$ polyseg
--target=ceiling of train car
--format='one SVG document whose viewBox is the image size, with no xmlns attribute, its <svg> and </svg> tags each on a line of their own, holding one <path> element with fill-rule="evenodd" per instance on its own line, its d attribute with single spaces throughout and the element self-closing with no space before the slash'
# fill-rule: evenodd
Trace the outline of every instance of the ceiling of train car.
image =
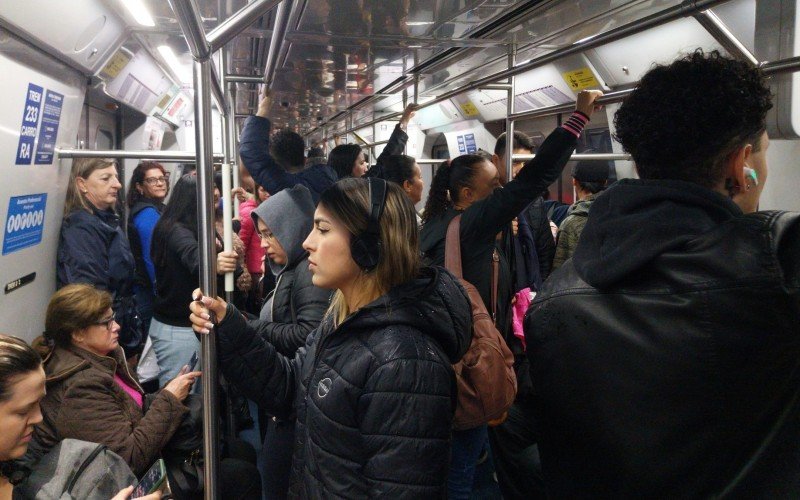
<svg viewBox="0 0 800 500">
<path fill-rule="evenodd" d="M 272 85 L 273 105 L 271 113 L 277 126 L 287 126 L 304 133 L 315 130 L 318 139 L 321 125 L 327 124 L 332 131 L 344 129 L 346 111 L 350 108 L 353 120 L 372 119 L 377 113 L 398 111 L 402 106 L 402 90 L 413 91 L 412 73 L 419 74 L 420 102 L 507 67 L 509 44 L 517 44 L 517 62 L 525 61 L 677 4 L 679 0 L 285 0 L 291 7 Z M 230 44 L 230 73 L 243 75 L 263 75 L 276 15 L 274 9 L 242 33 Z M 164 44 L 172 48 L 185 68 L 189 68 L 191 57 L 169 3 L 162 0 L 145 0 L 157 26 L 135 29 L 136 39 L 156 55 Z M 197 0 L 206 33 L 246 4 L 248 0 Z M 254 111 L 258 98 L 256 84 L 238 84 L 236 114 L 246 114 Z M 187 71 L 177 77 L 188 87 Z"/>
<path fill-rule="evenodd" d="M 472 34 L 482 27 L 520 5 L 534 3 L 527 0 L 419 0 L 309 0 L 304 2 L 295 2 L 272 90 L 275 98 L 273 113 L 283 123 L 306 131 L 357 103 L 374 96 L 376 92 L 411 79 L 402 77 L 415 66 L 453 47 L 478 46 L 491 48 L 505 43 L 502 39 L 471 39 Z"/>
<path fill-rule="evenodd" d="M 681 3 L 681 0 L 575 0 L 563 2 L 552 2 L 533 12 L 523 21 L 505 32 L 505 41 L 517 44 L 516 62 L 521 63 L 565 47 L 587 38 L 634 21 Z M 475 76 L 478 67 L 481 76 L 501 71 L 508 67 L 508 56 L 507 45 L 502 48 L 464 51 L 456 61 L 451 61 L 426 69 L 426 78 L 420 83 L 420 92 L 423 100 L 455 89 L 471 81 Z"/>
</svg>

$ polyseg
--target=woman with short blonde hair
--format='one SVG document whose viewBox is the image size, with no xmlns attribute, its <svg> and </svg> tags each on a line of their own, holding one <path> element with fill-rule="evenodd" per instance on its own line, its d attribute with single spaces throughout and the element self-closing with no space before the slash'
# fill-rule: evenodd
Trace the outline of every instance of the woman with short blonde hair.
<svg viewBox="0 0 800 500">
<path fill-rule="evenodd" d="M 143 342 L 139 313 L 134 296 L 135 264 L 128 240 L 120 224 L 120 220 L 115 210 L 121 185 L 118 176 L 116 162 L 106 159 L 78 159 L 73 162 L 67 193 L 57 255 L 57 284 L 59 288 L 72 283 L 86 283 L 107 291 L 112 295 L 113 307 L 122 327 L 120 342 L 128 358 L 137 354 Z"/>
</svg>

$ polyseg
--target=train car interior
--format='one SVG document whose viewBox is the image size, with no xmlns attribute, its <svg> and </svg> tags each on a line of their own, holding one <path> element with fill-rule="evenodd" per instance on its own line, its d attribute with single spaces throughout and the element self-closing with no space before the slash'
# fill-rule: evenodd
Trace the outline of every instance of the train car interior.
<svg viewBox="0 0 800 500">
<path fill-rule="evenodd" d="M 358 144 L 372 164 L 382 151 L 405 108 L 414 103 L 420 108 L 408 126 L 407 155 L 414 157 L 421 168 L 425 189 L 416 210 L 421 211 L 440 162 L 468 153 L 493 152 L 498 135 L 522 130 L 538 145 L 570 116 L 580 90 L 603 90 L 602 109 L 594 114 L 560 179 L 549 187 L 549 198 L 569 205 L 577 199 L 569 173 L 576 161 L 607 162 L 612 180 L 637 177 L 632 159 L 615 139 L 614 113 L 653 64 L 668 63 L 697 49 L 714 50 L 761 68 L 768 78 L 774 105 L 768 116 L 770 180 L 761 197 L 760 209 L 800 210 L 800 169 L 795 162 L 800 155 L 800 37 L 796 37 L 800 14 L 798 0 L 32 0 L 0 2 L 0 220 L 3 224 L 0 264 L 0 332 L 32 341 L 44 331 L 44 313 L 56 287 L 56 256 L 71 165 L 80 158 L 110 158 L 117 161 L 121 182 L 117 213 L 126 218 L 125 198 L 133 170 L 141 160 L 160 161 L 167 169 L 171 188 L 186 170 L 196 168 L 200 200 L 201 288 L 214 294 L 217 262 L 213 257 L 212 174 L 223 165 L 232 187 L 238 187 L 239 136 L 246 118 L 255 113 L 264 92 L 270 92 L 273 129 L 290 129 L 303 137 L 307 148 L 321 147 L 326 154 L 338 144 Z M 202 338 L 204 395 L 210 413 L 217 403 L 213 339 Z M 206 451 L 215 456 L 213 435 L 221 430 L 208 428 Z M 531 159 L 532 155 L 506 154 L 506 169 L 515 161 Z"/>
</svg>

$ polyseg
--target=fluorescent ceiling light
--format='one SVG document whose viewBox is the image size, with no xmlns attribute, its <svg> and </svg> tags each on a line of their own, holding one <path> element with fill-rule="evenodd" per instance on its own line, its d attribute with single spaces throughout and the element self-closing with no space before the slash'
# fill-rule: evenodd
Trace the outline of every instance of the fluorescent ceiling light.
<svg viewBox="0 0 800 500">
<path fill-rule="evenodd" d="M 435 21 L 409 21 L 405 23 L 408 26 L 420 26 L 433 25 Z"/>
<path fill-rule="evenodd" d="M 151 27 L 155 26 L 154 20 L 148 10 L 144 3 L 144 0 L 122 0 L 122 2 L 129 12 L 140 25 Z"/>
<path fill-rule="evenodd" d="M 190 82 L 192 81 L 192 77 L 185 65 L 181 64 L 170 46 L 166 45 L 162 45 L 157 48 L 159 52 L 165 61 L 175 73 L 177 77 L 181 80 L 181 83 Z"/>
</svg>

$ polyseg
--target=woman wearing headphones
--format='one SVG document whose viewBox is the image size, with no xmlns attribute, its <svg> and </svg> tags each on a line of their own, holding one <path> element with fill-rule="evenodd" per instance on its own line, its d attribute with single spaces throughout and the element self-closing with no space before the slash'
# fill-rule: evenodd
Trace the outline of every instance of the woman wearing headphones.
<svg viewBox="0 0 800 500">
<path fill-rule="evenodd" d="M 296 413 L 297 421 L 290 497 L 319 498 L 326 496 L 407 498 L 444 497 L 449 459 L 449 443 L 456 392 L 452 364 L 459 360 L 469 345 L 472 319 L 469 300 L 457 281 L 443 269 L 420 268 L 416 219 L 412 204 L 399 186 L 379 179 L 343 179 L 323 194 L 314 215 L 314 228 L 302 246 L 309 252 L 309 267 L 314 285 L 336 291 L 326 316 L 293 358 L 284 357 L 248 327 L 246 320 L 232 305 L 194 293 L 198 301 L 191 303 L 193 329 L 201 335 L 216 327 L 220 366 L 225 376 L 247 396 L 278 416 Z M 211 324 L 210 313 L 216 317 L 217 325 Z"/>
</svg>

